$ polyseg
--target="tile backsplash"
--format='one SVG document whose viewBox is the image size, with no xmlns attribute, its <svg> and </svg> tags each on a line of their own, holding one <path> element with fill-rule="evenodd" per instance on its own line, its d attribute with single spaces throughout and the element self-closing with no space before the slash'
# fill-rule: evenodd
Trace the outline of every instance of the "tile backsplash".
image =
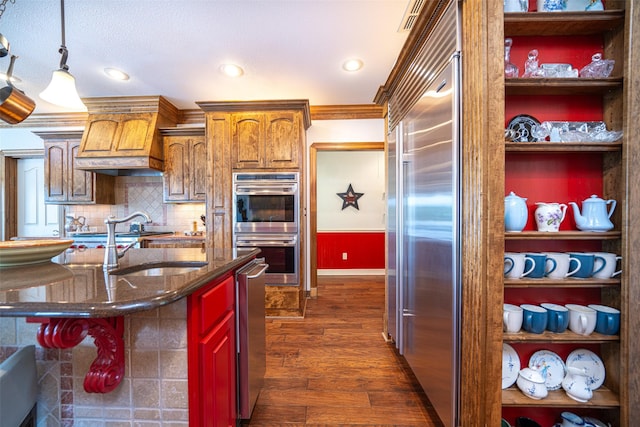
<svg viewBox="0 0 640 427">
<path fill-rule="evenodd" d="M 70 214 L 77 216 L 84 216 L 86 220 L 85 224 L 96 228 L 98 232 L 106 232 L 104 221 L 110 214 L 119 217 L 124 217 L 136 211 L 144 211 L 152 218 L 153 222 L 145 225 L 145 230 L 150 231 L 184 232 L 193 230 L 193 223 L 196 222 L 198 231 L 203 231 L 204 227 L 199 217 L 205 213 L 205 203 L 186 203 L 182 204 L 168 203 L 163 203 L 163 188 L 162 177 L 156 176 L 123 176 L 116 178 L 115 199 L 116 205 L 71 205 L 65 206 L 65 215 Z M 117 232 L 128 231 L 128 224 L 117 225 Z"/>
</svg>

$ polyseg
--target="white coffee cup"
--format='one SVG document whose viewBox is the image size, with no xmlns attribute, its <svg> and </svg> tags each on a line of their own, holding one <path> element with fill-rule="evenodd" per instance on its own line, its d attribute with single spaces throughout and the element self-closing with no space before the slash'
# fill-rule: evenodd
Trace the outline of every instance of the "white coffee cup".
<svg viewBox="0 0 640 427">
<path fill-rule="evenodd" d="M 503 308 L 503 331 L 510 333 L 515 333 L 520 331 L 522 325 L 523 319 L 523 309 L 517 305 L 509 304 L 504 303 Z"/>
<path fill-rule="evenodd" d="M 594 263 L 594 271 L 597 271 L 591 277 L 601 279 L 606 279 L 614 277 L 621 274 L 622 270 L 616 270 L 617 266 L 617 262 L 623 258 L 614 253 L 600 252 L 594 252 L 593 254 L 597 256 L 602 257 L 602 259 L 596 257 Z M 606 264 L 602 270 L 598 271 L 601 267 L 603 262 Z"/>
<path fill-rule="evenodd" d="M 563 279 L 569 277 L 579 271 L 581 267 L 581 263 L 578 259 L 571 257 L 568 253 L 556 252 L 546 252 L 547 258 L 555 259 L 556 263 L 556 268 L 547 274 L 547 277 L 551 279 Z M 574 270 L 569 271 L 571 261 L 575 262 L 577 266 Z"/>
<path fill-rule="evenodd" d="M 589 307 L 576 304 L 567 304 L 565 305 L 569 310 L 569 329 L 575 333 L 582 335 L 590 335 L 595 330 L 597 319 L 597 311 Z"/>
<path fill-rule="evenodd" d="M 509 252 L 504 252 L 505 264 L 505 268 L 508 260 L 512 261 L 512 266 L 510 269 L 506 268 L 505 278 L 518 279 L 524 276 L 534 270 L 535 266 L 535 260 L 529 257 L 527 257 L 525 253 Z"/>
</svg>

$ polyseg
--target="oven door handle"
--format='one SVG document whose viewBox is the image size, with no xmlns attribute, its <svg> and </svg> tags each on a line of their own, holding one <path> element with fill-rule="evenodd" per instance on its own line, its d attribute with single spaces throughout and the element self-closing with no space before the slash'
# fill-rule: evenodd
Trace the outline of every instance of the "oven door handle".
<svg viewBox="0 0 640 427">
<path fill-rule="evenodd" d="M 290 186 L 284 186 L 280 187 L 266 186 L 236 186 L 235 192 L 239 195 L 293 195 L 296 193 L 297 189 L 295 185 Z"/>
<path fill-rule="evenodd" d="M 238 246 L 247 247 L 270 246 L 279 246 L 277 247 L 286 246 L 291 246 L 296 244 L 296 238 L 291 239 L 273 240 L 242 240 L 238 239 L 236 243 Z"/>
</svg>

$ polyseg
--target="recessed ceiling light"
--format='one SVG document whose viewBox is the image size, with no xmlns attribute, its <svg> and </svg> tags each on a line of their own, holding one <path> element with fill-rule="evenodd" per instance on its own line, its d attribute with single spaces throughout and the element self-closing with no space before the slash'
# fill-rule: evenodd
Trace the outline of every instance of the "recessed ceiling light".
<svg viewBox="0 0 640 427">
<path fill-rule="evenodd" d="M 105 74 L 112 79 L 122 81 L 126 81 L 130 78 L 128 74 L 122 71 L 115 68 L 112 68 L 108 67 L 104 69 Z"/>
<path fill-rule="evenodd" d="M 225 74 L 230 77 L 239 77 L 243 75 L 244 71 L 241 67 L 235 64 L 225 64 L 221 65 L 220 70 Z"/>
<path fill-rule="evenodd" d="M 349 59 L 343 63 L 342 68 L 346 71 L 350 72 L 354 72 L 360 70 L 363 66 L 363 61 L 359 59 Z"/>
</svg>

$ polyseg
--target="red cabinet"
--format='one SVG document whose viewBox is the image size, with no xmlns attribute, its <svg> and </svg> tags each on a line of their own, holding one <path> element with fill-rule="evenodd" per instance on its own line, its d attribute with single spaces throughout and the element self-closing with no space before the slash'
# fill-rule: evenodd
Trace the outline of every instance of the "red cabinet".
<svg viewBox="0 0 640 427">
<path fill-rule="evenodd" d="M 236 390 L 235 282 L 234 276 L 231 274 L 213 281 L 188 297 L 187 309 L 188 313 L 189 393 L 189 425 L 194 426 L 235 426 L 237 415 Z"/>
</svg>

